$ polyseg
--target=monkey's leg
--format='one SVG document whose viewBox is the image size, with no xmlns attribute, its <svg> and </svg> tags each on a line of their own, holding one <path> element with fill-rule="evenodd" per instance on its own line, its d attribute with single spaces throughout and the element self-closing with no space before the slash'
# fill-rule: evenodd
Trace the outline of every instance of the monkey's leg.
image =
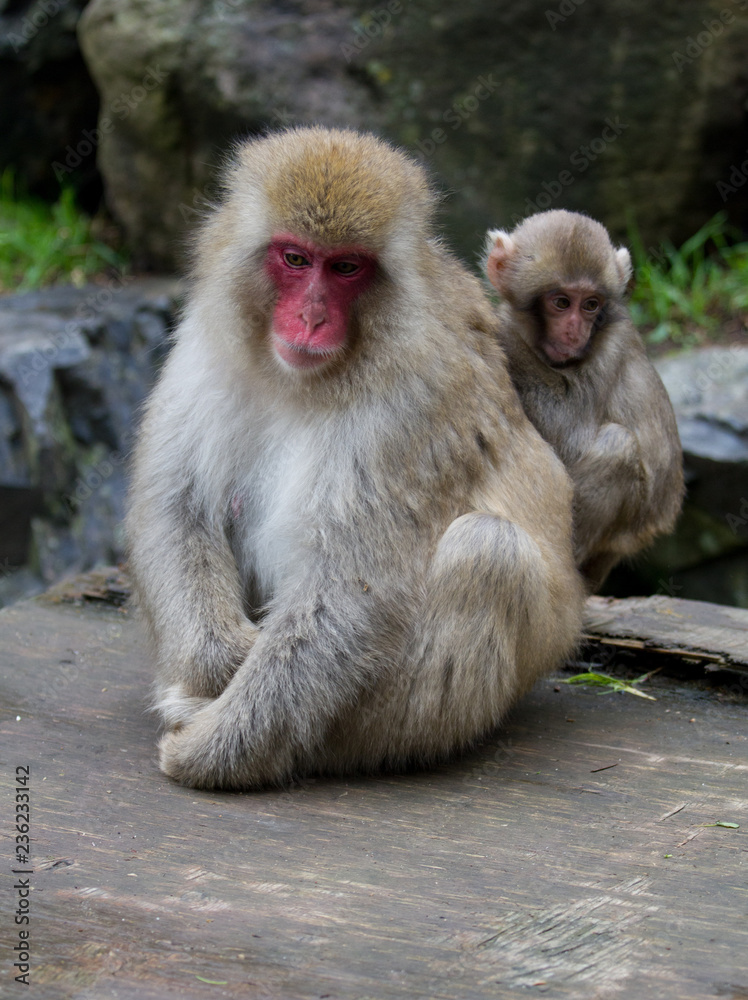
<svg viewBox="0 0 748 1000">
<path fill-rule="evenodd" d="M 385 601 L 363 591 L 359 581 L 345 581 L 343 571 L 330 572 L 320 565 L 302 589 L 296 584 L 269 611 L 255 645 L 221 696 L 196 713 L 183 729 L 166 735 L 159 746 L 162 771 L 180 782 L 194 787 L 244 789 L 288 781 L 293 774 L 318 771 L 327 732 L 333 720 L 354 712 L 363 691 L 368 691 L 399 662 L 403 641 L 402 623 L 408 596 L 394 595 Z"/>
<path fill-rule="evenodd" d="M 571 567 L 546 556 L 525 528 L 500 516 L 474 512 L 456 519 L 440 539 L 426 583 L 426 599 L 420 639 L 405 666 L 412 678 L 402 725 L 390 753 L 391 757 L 438 755 L 470 742 L 494 727 L 518 695 L 529 689 L 537 677 L 549 671 L 574 649 L 580 626 L 581 584 Z"/>
<path fill-rule="evenodd" d="M 418 595 L 392 594 L 385 599 L 342 582 L 343 572 L 324 572 L 269 612 L 255 645 L 221 696 L 197 713 L 183 729 L 166 735 L 160 744 L 161 769 L 179 782 L 197 787 L 250 788 L 288 780 L 294 772 L 344 771 L 434 758 L 469 742 L 494 727 L 513 700 L 572 649 L 578 635 L 581 586 L 572 565 L 551 565 L 527 530 L 508 520 L 489 514 L 470 514 L 457 519 L 443 535 Z M 407 630 L 416 636 L 409 645 L 404 641 Z"/>
</svg>

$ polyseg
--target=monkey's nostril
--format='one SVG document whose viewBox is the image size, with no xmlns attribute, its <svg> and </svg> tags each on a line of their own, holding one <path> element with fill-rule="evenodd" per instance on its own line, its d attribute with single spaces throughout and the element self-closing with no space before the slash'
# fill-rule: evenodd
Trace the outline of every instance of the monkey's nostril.
<svg viewBox="0 0 748 1000">
<path fill-rule="evenodd" d="M 304 306 L 301 311 L 300 316 L 306 324 L 309 330 L 312 330 L 324 322 L 327 317 L 327 312 L 324 303 L 311 303 Z"/>
</svg>

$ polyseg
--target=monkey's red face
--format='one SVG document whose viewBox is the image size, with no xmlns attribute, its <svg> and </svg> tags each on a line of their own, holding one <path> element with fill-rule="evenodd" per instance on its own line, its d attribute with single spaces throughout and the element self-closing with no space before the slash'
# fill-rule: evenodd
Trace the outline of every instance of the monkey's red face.
<svg viewBox="0 0 748 1000">
<path fill-rule="evenodd" d="M 540 346 L 552 364 L 561 364 L 584 357 L 595 325 L 604 303 L 602 296 L 593 289 L 580 287 L 570 287 L 546 293 L 540 298 L 545 330 Z"/>
<path fill-rule="evenodd" d="M 271 240 L 266 259 L 266 269 L 279 294 L 273 316 L 273 346 L 278 358 L 295 369 L 309 369 L 321 366 L 343 349 L 348 339 L 350 310 L 354 300 L 373 282 L 377 263 L 372 255 L 357 247 L 322 248 L 290 235 L 283 234 Z"/>
</svg>

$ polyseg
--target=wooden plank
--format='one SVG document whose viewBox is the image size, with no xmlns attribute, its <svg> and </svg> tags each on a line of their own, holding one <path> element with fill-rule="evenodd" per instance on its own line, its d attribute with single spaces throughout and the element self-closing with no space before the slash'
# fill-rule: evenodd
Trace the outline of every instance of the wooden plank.
<svg viewBox="0 0 748 1000">
<path fill-rule="evenodd" d="M 666 655 L 672 654 L 740 670 L 748 670 L 748 610 L 656 595 L 651 597 L 619 599 L 604 597 L 590 597 L 586 603 L 584 627 L 588 638 L 612 645 L 645 650 Z"/>
<path fill-rule="evenodd" d="M 428 771 L 341 780 L 319 778 L 279 790 L 241 795 L 196 792 L 176 786 L 159 774 L 155 761 L 156 724 L 146 709 L 151 675 L 137 627 L 125 610 L 86 601 L 77 606 L 37 599 L 0 612 L 2 831 L 7 845 L 12 831 L 15 767 L 30 765 L 32 806 L 31 991 L 34 1000 L 191 1000 L 205 997 L 480 1000 L 541 996 L 666 998 L 745 997 L 748 990 L 748 733 L 745 698 L 705 692 L 656 677 L 647 685 L 658 701 L 592 692 L 545 680 L 520 704 L 498 734 L 458 760 Z M 6 847 L 2 868 L 0 995 L 22 996 L 12 971 L 14 875 Z M 717 821 L 738 822 L 739 830 L 708 826 Z"/>
</svg>

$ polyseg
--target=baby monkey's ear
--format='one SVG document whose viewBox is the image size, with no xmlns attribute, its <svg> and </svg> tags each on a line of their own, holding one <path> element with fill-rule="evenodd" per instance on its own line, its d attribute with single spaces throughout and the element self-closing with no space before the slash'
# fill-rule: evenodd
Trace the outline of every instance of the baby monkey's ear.
<svg viewBox="0 0 748 1000">
<path fill-rule="evenodd" d="M 621 287 L 620 294 L 623 295 L 626 291 L 630 284 L 633 276 L 633 267 L 629 251 L 624 247 L 620 247 L 615 252 L 617 268 L 621 278 Z"/>
<path fill-rule="evenodd" d="M 490 282 L 500 293 L 506 294 L 508 280 L 507 268 L 515 253 L 515 244 L 512 238 L 507 232 L 500 230 L 488 230 L 486 244 L 486 272 Z"/>
</svg>

